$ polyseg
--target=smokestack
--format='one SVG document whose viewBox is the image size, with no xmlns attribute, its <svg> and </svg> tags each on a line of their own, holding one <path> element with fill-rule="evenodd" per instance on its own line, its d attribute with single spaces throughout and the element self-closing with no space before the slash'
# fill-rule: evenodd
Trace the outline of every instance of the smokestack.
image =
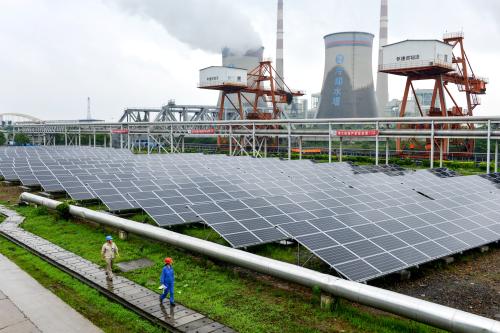
<svg viewBox="0 0 500 333">
<path fill-rule="evenodd" d="M 283 0 L 278 0 L 277 19 L 277 33 L 276 56 L 276 71 L 280 77 L 284 80 L 284 58 L 283 60 L 284 55 L 283 50 L 284 42 L 283 38 L 284 34 L 283 27 Z"/>
<path fill-rule="evenodd" d="M 377 108 L 373 80 L 372 56 L 373 34 L 362 32 L 342 32 L 328 35 L 324 37 L 325 45 L 325 65 L 324 78 L 317 118 L 355 118 L 359 117 L 370 118 L 377 116 Z"/>
<path fill-rule="evenodd" d="M 388 41 L 388 0 L 381 0 L 380 25 L 379 42 L 379 65 L 383 64 L 382 53 L 382 46 L 387 45 Z M 382 116 L 385 109 L 387 105 L 389 100 L 388 91 L 388 74 L 378 72 L 377 77 L 377 86 L 376 90 L 378 103 L 378 113 Z"/>
</svg>

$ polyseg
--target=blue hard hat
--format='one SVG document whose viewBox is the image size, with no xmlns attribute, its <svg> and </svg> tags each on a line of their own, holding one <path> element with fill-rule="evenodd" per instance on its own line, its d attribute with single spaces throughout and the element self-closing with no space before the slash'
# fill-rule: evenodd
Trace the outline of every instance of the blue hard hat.
<svg viewBox="0 0 500 333">
<path fill-rule="evenodd" d="M 113 237 L 109 235 L 107 236 L 106 237 L 106 241 L 113 240 Z"/>
</svg>

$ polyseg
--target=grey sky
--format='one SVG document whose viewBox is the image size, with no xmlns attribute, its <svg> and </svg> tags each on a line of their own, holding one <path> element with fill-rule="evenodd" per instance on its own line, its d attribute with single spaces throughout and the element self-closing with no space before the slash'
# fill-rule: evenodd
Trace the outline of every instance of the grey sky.
<svg viewBox="0 0 500 333">
<path fill-rule="evenodd" d="M 221 38 L 234 23 L 239 27 L 226 34 L 229 39 L 255 30 L 266 48 L 264 56 L 275 58 L 276 0 L 219 0 L 215 2 L 203 0 L 178 1 L 164 0 L 167 13 L 153 20 L 143 13 L 123 8 L 121 2 L 136 3 L 140 0 L 0 0 L 0 74 L 0 112 L 21 112 L 47 119 L 71 119 L 84 117 L 86 113 L 86 97 L 91 95 L 93 116 L 103 119 L 117 119 L 125 107 L 157 107 L 172 99 L 184 104 L 214 104 L 218 93 L 196 89 L 199 68 L 220 63 L 220 55 L 205 50 L 210 50 L 209 37 L 214 30 L 214 43 L 220 43 Z M 445 0 L 441 1 L 425 0 L 415 1 L 389 0 L 389 42 L 411 38 L 440 38 L 445 31 L 465 31 L 467 52 L 477 75 L 489 78 L 488 94 L 482 98 L 483 104 L 476 109 L 479 115 L 500 115 L 500 69 L 495 62 L 500 53 L 500 2 L 493 0 Z M 320 90 L 323 77 L 324 54 L 323 35 L 344 30 L 360 30 L 378 34 L 379 0 L 285 0 L 285 77 L 289 85 L 312 93 Z M 390 78 L 390 98 L 400 98 L 403 88 L 402 79 Z M 198 5 L 199 11 L 191 12 L 185 4 Z M 197 49 L 195 36 L 200 36 L 202 42 Z M 148 2 L 157 4 L 159 0 L 148 0 L 142 3 Z M 169 24 L 159 24 L 160 20 L 167 20 Z"/>
</svg>

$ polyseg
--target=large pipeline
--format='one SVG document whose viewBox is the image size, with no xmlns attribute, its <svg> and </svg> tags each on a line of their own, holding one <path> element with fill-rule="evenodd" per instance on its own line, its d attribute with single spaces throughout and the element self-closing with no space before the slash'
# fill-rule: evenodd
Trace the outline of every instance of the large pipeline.
<svg viewBox="0 0 500 333">
<path fill-rule="evenodd" d="M 379 288 L 342 279 L 298 266 L 254 254 L 174 232 L 150 225 L 135 222 L 112 215 L 95 211 L 85 208 L 71 205 L 69 212 L 74 216 L 158 241 L 163 242 L 226 262 L 309 287 L 317 286 L 327 293 L 420 322 L 453 332 L 481 332 L 500 333 L 500 322 L 456 309 L 433 303 Z M 26 202 L 44 206 L 54 210 L 61 202 L 25 192 L 21 194 L 20 200 Z"/>
</svg>

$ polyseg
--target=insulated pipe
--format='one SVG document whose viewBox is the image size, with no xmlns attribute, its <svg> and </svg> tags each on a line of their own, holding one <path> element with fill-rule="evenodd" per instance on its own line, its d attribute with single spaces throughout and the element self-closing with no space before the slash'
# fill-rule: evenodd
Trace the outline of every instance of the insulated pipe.
<svg viewBox="0 0 500 333">
<path fill-rule="evenodd" d="M 454 332 L 483 332 L 500 333 L 500 322 L 459 310 L 368 285 L 342 279 L 298 266 L 254 254 L 174 232 L 150 225 L 135 222 L 112 215 L 91 210 L 86 208 L 70 205 L 70 213 L 74 216 L 169 244 L 236 265 L 309 287 L 318 286 L 324 291 L 349 300 L 385 311 L 439 328 Z M 20 200 L 55 209 L 61 202 L 24 192 L 20 195 Z"/>
</svg>

